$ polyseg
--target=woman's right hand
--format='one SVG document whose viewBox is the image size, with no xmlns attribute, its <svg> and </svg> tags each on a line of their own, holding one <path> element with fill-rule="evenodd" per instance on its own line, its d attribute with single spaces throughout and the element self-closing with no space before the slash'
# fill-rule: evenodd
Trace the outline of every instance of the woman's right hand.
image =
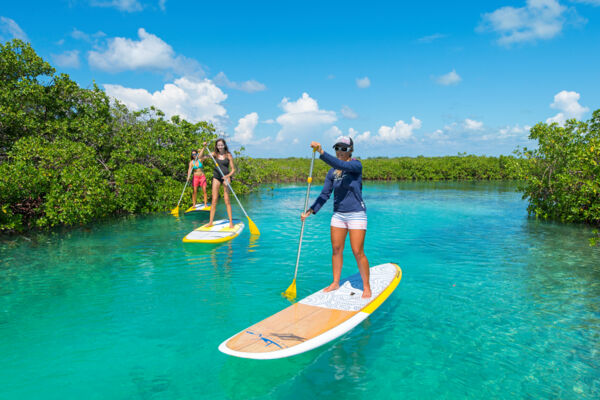
<svg viewBox="0 0 600 400">
<path fill-rule="evenodd" d="M 301 214 L 301 221 L 304 222 L 306 218 L 312 214 L 313 212 L 313 210 L 312 209 L 308 209 L 306 212 L 302 213 Z"/>
<path fill-rule="evenodd" d="M 323 154 L 323 150 L 321 145 L 319 142 L 313 141 L 312 141 L 310 145 L 313 149 L 313 151 L 317 151 L 321 154 Z"/>
</svg>

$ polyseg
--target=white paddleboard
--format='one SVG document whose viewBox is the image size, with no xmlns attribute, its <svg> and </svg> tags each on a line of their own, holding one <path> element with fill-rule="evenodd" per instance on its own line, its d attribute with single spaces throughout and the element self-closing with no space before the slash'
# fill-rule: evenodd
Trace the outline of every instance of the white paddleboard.
<svg viewBox="0 0 600 400">
<path fill-rule="evenodd" d="M 362 281 L 358 273 L 341 281 L 339 289 L 326 293 L 322 290 L 307 297 L 289 307 L 225 340 L 219 347 L 220 352 L 237 357 L 257 359 L 273 359 L 287 357 L 303 353 L 325 344 L 349 331 L 364 320 L 382 304 L 396 288 L 402 277 L 402 271 L 397 264 L 387 263 L 370 268 L 370 284 L 373 296 L 366 299 L 362 298 Z"/>
<path fill-rule="evenodd" d="M 211 204 L 198 203 L 198 204 L 187 209 L 184 214 L 194 213 L 198 212 L 207 211 L 209 212 L 211 209 Z"/>
<path fill-rule="evenodd" d="M 191 232 L 183 238 L 183 242 L 202 243 L 219 243 L 231 240 L 239 235 L 246 225 L 239 220 L 233 219 L 234 228 L 229 228 L 229 220 L 224 219 L 215 221 L 211 227 L 207 227 L 206 224 L 198 228 Z"/>
</svg>

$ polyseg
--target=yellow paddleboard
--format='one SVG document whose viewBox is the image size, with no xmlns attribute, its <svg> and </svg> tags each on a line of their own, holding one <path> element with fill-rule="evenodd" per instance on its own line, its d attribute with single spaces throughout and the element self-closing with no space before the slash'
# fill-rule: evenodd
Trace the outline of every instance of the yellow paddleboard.
<svg viewBox="0 0 600 400">
<path fill-rule="evenodd" d="M 264 320 L 242 331 L 223 342 L 219 347 L 220 351 L 226 354 L 243 358 L 262 359 L 273 359 L 287 357 L 303 353 L 325 344 L 349 331 L 364 320 L 382 304 L 396 288 L 402 277 L 402 272 L 398 264 L 388 263 L 370 268 L 370 284 L 373 296 L 366 299 L 362 298 L 362 280 L 358 273 L 341 281 L 339 289 L 326 293 L 321 290 Z"/>
<path fill-rule="evenodd" d="M 188 214 L 206 211 L 210 212 L 211 208 L 211 204 L 208 204 L 200 203 L 187 209 L 184 214 Z"/>
<path fill-rule="evenodd" d="M 233 220 L 234 228 L 229 228 L 229 220 L 224 219 L 222 220 L 215 221 L 211 227 L 207 227 L 207 223 L 191 232 L 183 238 L 183 242 L 196 243 L 219 243 L 231 240 L 237 236 L 244 229 L 245 225 L 239 220 L 235 219 Z"/>
</svg>

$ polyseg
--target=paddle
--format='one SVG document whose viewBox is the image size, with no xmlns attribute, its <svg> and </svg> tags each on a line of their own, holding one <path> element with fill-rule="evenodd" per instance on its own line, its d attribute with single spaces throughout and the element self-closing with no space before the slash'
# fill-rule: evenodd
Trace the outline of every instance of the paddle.
<svg viewBox="0 0 600 400">
<path fill-rule="evenodd" d="M 171 214 L 175 216 L 178 216 L 179 208 L 180 203 L 184 194 L 187 184 L 189 180 L 189 175 L 188 178 L 187 178 L 181 195 L 176 207 L 171 211 Z"/>
<path fill-rule="evenodd" d="M 296 280 L 300 257 L 301 249 L 303 234 L 305 223 L 305 218 L 302 222 L 297 257 L 296 265 L 295 269 L 294 278 L 292 283 L 282 295 L 290 300 L 296 299 Z M 305 199 L 304 210 L 304 214 L 307 210 L 309 197 L 312 180 L 312 175 L 314 162 L 315 158 L 316 150 L 313 150 L 309 173 L 308 180 L 307 178 L 308 185 Z"/>
<path fill-rule="evenodd" d="M 260 231 L 258 229 L 256 225 L 250 218 L 240 202 L 228 181 L 224 181 L 233 194 L 240 207 L 244 213 L 248 220 L 250 232 L 253 235 L 260 235 Z M 222 177 L 226 176 L 225 175 L 220 168 L 219 165 L 215 159 L 210 151 L 208 151 L 208 153 L 215 164 L 215 165 L 221 174 Z"/>
</svg>

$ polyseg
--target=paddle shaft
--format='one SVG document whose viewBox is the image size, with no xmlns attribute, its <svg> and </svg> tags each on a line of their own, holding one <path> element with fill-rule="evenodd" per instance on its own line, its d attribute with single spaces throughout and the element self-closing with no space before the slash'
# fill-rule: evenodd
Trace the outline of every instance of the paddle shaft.
<svg viewBox="0 0 600 400">
<path fill-rule="evenodd" d="M 315 157 L 316 152 L 313 151 L 309 172 L 309 176 L 307 180 L 308 184 L 305 200 L 304 207 L 304 213 L 306 213 L 308 205 L 310 190 L 312 182 L 312 176 L 313 168 Z M 296 280 L 297 272 L 300 258 L 302 241 L 303 237 L 303 233 L 306 219 L 305 218 L 302 222 L 300 236 L 299 244 L 297 254 L 297 258 L 294 276 L 294 281 Z"/>
<path fill-rule="evenodd" d="M 223 178 L 226 185 L 231 191 L 239 205 L 245 215 L 248 219 L 250 219 L 248 215 L 236 195 L 228 181 L 225 180 L 225 175 L 221 169 L 220 169 L 219 165 L 215 159 L 210 151 L 208 151 L 209 154 L 215 165 Z"/>
<path fill-rule="evenodd" d="M 178 208 L 182 199 L 183 196 L 189 180 L 189 175 L 188 178 L 187 178 L 181 195 L 176 208 Z"/>
</svg>

